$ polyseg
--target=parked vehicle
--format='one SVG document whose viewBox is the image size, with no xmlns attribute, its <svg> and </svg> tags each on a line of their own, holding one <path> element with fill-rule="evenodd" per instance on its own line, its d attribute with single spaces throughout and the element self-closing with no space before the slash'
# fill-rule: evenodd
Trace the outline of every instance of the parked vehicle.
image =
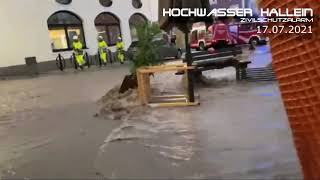
<svg viewBox="0 0 320 180">
<path fill-rule="evenodd" d="M 172 38 L 168 38 L 170 37 L 165 33 L 164 32 L 160 34 L 153 40 L 153 41 L 158 44 L 159 44 L 160 48 L 159 49 L 159 55 L 161 59 L 180 59 L 182 55 L 182 51 L 179 47 L 178 49 L 173 41 L 172 43 Z M 132 59 L 137 51 L 137 49 L 138 41 L 133 41 L 129 47 L 127 53 L 127 57 L 130 59 Z"/>
<path fill-rule="evenodd" d="M 256 23 L 232 23 L 234 24 L 229 24 L 229 31 L 232 37 L 236 40 L 236 44 L 265 44 L 267 43 L 267 39 L 265 37 L 258 33 L 258 29 L 257 28 L 258 24 Z"/>
<path fill-rule="evenodd" d="M 212 37 L 210 37 L 211 33 L 208 32 L 205 26 L 200 26 L 202 27 L 199 27 L 192 29 L 191 34 L 191 48 L 194 49 L 200 50 L 202 51 L 206 49 L 206 48 L 211 46 L 211 41 Z"/>
<path fill-rule="evenodd" d="M 211 26 L 210 26 L 207 30 L 205 26 L 202 26 L 194 28 L 191 32 L 191 48 L 199 50 L 204 50 L 211 47 L 217 48 L 224 47 L 228 45 L 231 45 L 235 43 L 232 37 L 229 32 L 229 29 L 227 25 L 223 23 L 219 23 Z"/>
<path fill-rule="evenodd" d="M 266 44 L 267 39 L 262 36 L 258 34 L 257 25 L 256 23 L 245 23 L 247 24 L 239 23 L 232 23 L 228 24 L 222 23 L 218 23 L 209 27 L 207 30 L 205 26 L 194 27 L 191 32 L 191 48 L 203 51 L 207 49 L 212 47 L 216 49 L 224 48 L 230 46 L 253 43 L 258 44 Z"/>
</svg>

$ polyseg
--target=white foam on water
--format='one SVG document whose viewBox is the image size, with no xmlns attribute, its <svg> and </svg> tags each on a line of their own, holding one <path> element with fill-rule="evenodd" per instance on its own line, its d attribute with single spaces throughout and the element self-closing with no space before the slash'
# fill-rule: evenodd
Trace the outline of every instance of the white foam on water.
<svg viewBox="0 0 320 180">
<path fill-rule="evenodd" d="M 118 128 L 114 129 L 110 135 L 105 139 L 104 144 L 100 148 L 100 154 L 106 152 L 109 145 L 112 145 L 113 142 L 128 141 L 133 141 L 143 139 L 144 146 L 147 148 L 151 148 L 157 151 L 160 156 L 169 159 L 177 161 L 190 161 L 194 153 L 194 149 L 193 145 L 195 142 L 195 138 L 193 132 L 192 122 L 191 121 L 190 116 L 187 112 L 183 113 L 171 110 L 165 109 L 155 110 L 148 114 L 138 117 L 134 117 L 130 118 L 122 123 Z M 164 136 L 169 138 L 165 139 L 163 138 Z"/>
<path fill-rule="evenodd" d="M 130 147 L 130 156 L 135 156 L 140 157 L 140 153 L 150 153 L 155 158 L 153 154 L 156 154 L 158 157 L 168 161 L 168 166 L 178 167 L 183 163 L 192 159 L 195 153 L 195 141 L 194 126 L 191 112 L 186 108 L 173 108 L 169 109 L 151 108 L 147 108 L 139 106 L 135 107 L 130 107 L 130 114 L 128 114 L 121 119 L 121 125 L 113 130 L 105 139 L 99 149 L 96 159 L 96 165 L 98 169 L 102 169 L 106 166 L 105 164 L 111 156 L 113 161 L 115 161 L 113 158 L 123 157 L 121 153 L 129 153 L 126 149 L 120 149 L 124 147 L 126 148 Z M 174 92 L 177 94 L 183 93 L 183 85 L 181 76 L 175 76 L 173 72 L 168 74 L 164 73 L 160 75 L 156 74 L 151 80 L 153 90 L 156 95 L 162 95 L 163 93 Z M 116 161 L 118 163 L 112 164 L 107 164 L 108 168 L 107 173 L 110 175 L 116 172 L 123 167 L 126 167 L 126 164 L 121 164 L 123 161 Z M 119 144 L 123 143 L 128 144 L 129 141 L 130 145 L 122 146 Z M 139 152 L 135 152 L 135 148 L 139 148 Z M 145 149 L 145 151 L 141 152 L 140 148 Z M 124 154 L 125 158 L 128 154 Z M 116 154 L 111 154 L 116 151 Z"/>
</svg>

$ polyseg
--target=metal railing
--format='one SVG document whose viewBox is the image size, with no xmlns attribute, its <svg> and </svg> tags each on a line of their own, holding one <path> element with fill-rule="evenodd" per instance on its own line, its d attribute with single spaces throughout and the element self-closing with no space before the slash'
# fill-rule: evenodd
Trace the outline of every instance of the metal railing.
<svg viewBox="0 0 320 180">
<path fill-rule="evenodd" d="M 94 65 L 102 67 L 103 66 L 108 64 L 112 64 L 117 61 L 120 62 L 117 58 L 117 51 L 114 55 L 109 49 L 107 53 L 107 59 L 108 57 L 107 63 L 104 63 L 102 59 L 101 58 L 100 52 L 93 56 L 91 56 L 86 52 L 84 53 L 85 65 L 86 66 L 89 68 Z M 59 53 L 56 59 L 56 64 L 57 68 L 61 71 L 64 71 L 67 67 L 66 59 L 60 54 Z M 80 67 L 77 61 L 76 62 L 76 57 L 75 53 L 72 53 L 71 57 L 69 58 L 69 62 L 71 66 L 73 66 L 74 69 L 78 70 Z"/>
<path fill-rule="evenodd" d="M 59 54 L 56 59 L 56 64 L 57 68 L 61 71 L 65 71 L 64 70 L 66 67 L 66 62 L 62 55 L 60 54 Z"/>
</svg>

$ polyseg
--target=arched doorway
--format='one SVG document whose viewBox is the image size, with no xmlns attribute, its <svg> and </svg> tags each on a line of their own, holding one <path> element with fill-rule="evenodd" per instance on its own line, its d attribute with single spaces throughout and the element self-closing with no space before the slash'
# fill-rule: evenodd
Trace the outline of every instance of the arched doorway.
<svg viewBox="0 0 320 180">
<path fill-rule="evenodd" d="M 117 42 L 118 37 L 122 37 L 121 33 L 120 22 L 119 18 L 115 15 L 109 12 L 103 12 L 96 17 L 95 21 L 95 25 L 99 35 L 102 35 L 109 46 L 114 46 Z"/>
<path fill-rule="evenodd" d="M 63 51 L 72 50 L 72 41 L 73 36 L 78 35 L 82 43 L 86 46 L 83 28 L 82 23 L 82 21 L 80 17 L 74 13 L 67 11 L 58 11 L 50 16 L 47 21 L 51 43 L 52 49 L 54 52 L 57 51 Z"/>
<path fill-rule="evenodd" d="M 138 40 L 136 28 L 137 25 L 142 24 L 148 21 L 148 19 L 142 14 L 140 13 L 136 13 L 132 15 L 129 20 L 130 29 L 132 41 L 136 41 Z"/>
</svg>

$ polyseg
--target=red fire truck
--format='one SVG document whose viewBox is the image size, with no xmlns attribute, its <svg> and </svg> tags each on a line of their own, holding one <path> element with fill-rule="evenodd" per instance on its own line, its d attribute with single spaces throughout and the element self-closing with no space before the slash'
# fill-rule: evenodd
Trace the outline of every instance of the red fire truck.
<svg viewBox="0 0 320 180">
<path fill-rule="evenodd" d="M 191 32 L 191 48 L 199 50 L 204 50 L 212 47 L 216 49 L 236 45 L 254 43 L 259 44 L 267 41 L 263 37 L 258 34 L 257 25 L 256 23 L 245 23 L 247 24 L 239 23 L 234 23 L 226 24 L 222 23 L 218 23 L 211 26 L 207 29 L 204 25 L 202 26 L 194 27 Z"/>
<path fill-rule="evenodd" d="M 199 50 L 204 50 L 211 47 L 214 47 L 219 48 L 216 46 L 226 46 L 234 43 L 233 38 L 229 32 L 229 29 L 227 25 L 223 23 L 218 23 L 216 24 L 211 26 L 207 29 L 206 30 L 206 26 L 199 26 L 192 29 L 191 34 L 191 48 L 193 48 Z"/>
<path fill-rule="evenodd" d="M 266 38 L 262 36 L 258 33 L 258 29 L 257 28 L 258 24 L 256 23 L 233 23 L 228 25 L 229 27 L 229 31 L 231 36 L 236 40 L 236 44 L 254 44 L 252 43 L 258 44 L 262 44 L 267 42 Z"/>
</svg>

